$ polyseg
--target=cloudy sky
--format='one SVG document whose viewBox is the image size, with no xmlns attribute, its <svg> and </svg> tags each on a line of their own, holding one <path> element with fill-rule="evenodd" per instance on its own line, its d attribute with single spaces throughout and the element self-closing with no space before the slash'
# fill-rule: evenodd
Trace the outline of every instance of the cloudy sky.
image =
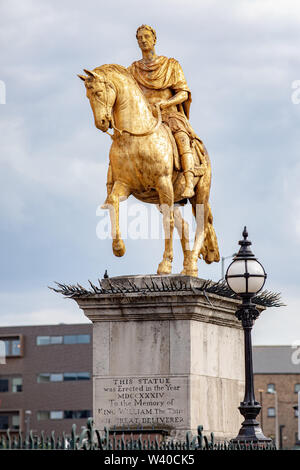
<svg viewBox="0 0 300 470">
<path fill-rule="evenodd" d="M 93 68 L 109 62 L 127 66 L 141 57 L 135 38 L 136 27 L 145 22 L 156 28 L 158 39 L 156 48 L 157 54 L 175 57 L 181 64 L 192 92 L 191 123 L 206 145 L 211 157 L 213 173 L 211 200 L 221 256 L 228 256 L 236 250 L 243 226 L 247 224 L 254 251 L 268 272 L 267 289 L 281 293 L 287 307 L 266 310 L 255 324 L 254 344 L 287 344 L 300 339 L 299 251 L 300 247 L 300 162 L 299 155 L 300 95 L 295 88 L 300 77 L 299 43 L 300 3 L 292 0 L 199 0 L 153 0 L 147 3 L 136 0 L 80 0 L 5 0 L 0 5 L 1 89 L 6 85 L 6 104 L 0 104 L 1 222 L 0 324 L 5 325 L 87 322 L 74 301 L 64 299 L 46 288 L 55 281 L 86 284 L 88 279 L 95 281 L 107 270 L 110 276 L 155 273 L 162 256 L 163 240 L 126 240 L 127 254 L 119 260 L 112 255 L 110 239 L 100 240 L 96 235 L 96 228 L 101 218 L 97 209 L 104 199 L 110 139 L 94 127 L 91 111 L 82 83 L 76 76 L 84 68 Z M 221 264 L 207 265 L 199 260 L 199 277 L 217 280 L 221 277 Z M 175 241 L 174 273 L 181 271 L 182 257 L 179 242 Z"/>
</svg>

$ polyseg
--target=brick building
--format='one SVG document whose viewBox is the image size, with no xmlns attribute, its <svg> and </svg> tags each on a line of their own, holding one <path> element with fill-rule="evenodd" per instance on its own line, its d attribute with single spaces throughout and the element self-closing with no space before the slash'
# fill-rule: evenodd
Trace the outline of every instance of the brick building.
<svg viewBox="0 0 300 470">
<path fill-rule="evenodd" d="M 77 430 L 86 425 L 87 418 L 92 415 L 92 324 L 65 324 L 41 326 L 0 327 L 0 434 L 8 429 L 25 431 L 31 429 L 38 433 L 43 430 L 48 434 L 52 430 L 69 432 L 73 423 L 77 424 Z M 292 448 L 300 444 L 297 433 L 298 423 L 298 411 L 293 408 L 297 403 L 300 386 L 300 347 L 296 348 L 289 346 L 254 346 L 253 351 L 254 379 L 256 397 L 262 405 L 260 419 L 265 435 L 275 439 L 275 429 L 278 424 L 281 447 Z"/>
<path fill-rule="evenodd" d="M 73 423 L 77 424 L 77 429 L 86 424 L 88 417 L 92 415 L 92 324 L 74 324 L 70 325 L 60 324 L 59 325 L 37 326 L 4 327 L 0 328 L 0 433 L 7 429 L 27 431 L 29 428 L 39 433 L 42 429 L 47 433 L 52 430 L 69 432 Z"/>
<path fill-rule="evenodd" d="M 265 435 L 271 437 L 275 440 L 277 426 L 278 434 L 279 446 L 284 449 L 289 449 L 297 447 L 300 445 L 298 433 L 298 410 L 294 409 L 298 402 L 298 393 L 300 390 L 300 347 L 282 346 L 254 346 L 253 351 L 254 381 L 256 399 L 261 403 L 262 407 L 261 413 L 259 417 Z"/>
</svg>

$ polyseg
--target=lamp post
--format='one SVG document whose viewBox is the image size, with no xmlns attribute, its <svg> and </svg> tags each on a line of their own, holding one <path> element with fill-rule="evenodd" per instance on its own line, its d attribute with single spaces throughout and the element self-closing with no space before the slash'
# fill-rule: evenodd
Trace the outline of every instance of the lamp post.
<svg viewBox="0 0 300 470">
<path fill-rule="evenodd" d="M 276 389 L 269 392 L 274 395 L 275 401 L 275 444 L 277 449 L 279 449 L 279 428 L 278 405 L 278 397 Z"/>
<path fill-rule="evenodd" d="M 260 395 L 261 412 L 260 421 L 262 430 L 263 428 L 263 394 L 264 390 L 263 389 L 259 389 L 258 391 Z"/>
<path fill-rule="evenodd" d="M 223 255 L 221 258 L 221 277 L 222 281 L 224 279 L 225 269 L 225 260 L 233 257 L 236 256 L 236 253 L 232 253 L 234 254 L 224 257 Z"/>
<path fill-rule="evenodd" d="M 30 428 L 30 418 L 32 413 L 31 410 L 25 410 L 25 419 L 26 429 L 26 433 L 27 439 L 29 438 Z"/>
<path fill-rule="evenodd" d="M 284 425 L 280 425 L 279 428 L 279 432 L 280 436 L 279 441 L 279 447 L 278 447 L 281 451 L 283 448 L 283 432 L 282 434 L 283 428 L 286 426 Z"/>
<path fill-rule="evenodd" d="M 253 370 L 251 331 L 255 321 L 259 316 L 259 312 L 251 301 L 252 297 L 256 295 L 263 287 L 265 282 L 266 276 L 263 266 L 259 263 L 250 249 L 251 241 L 248 240 L 248 234 L 245 226 L 243 233 L 243 240 L 239 241 L 240 249 L 227 270 L 225 277 L 227 283 L 230 289 L 242 299 L 242 304 L 235 314 L 237 318 L 241 321 L 244 331 L 245 374 L 245 394 L 243 402 L 240 403 L 239 411 L 245 419 L 237 437 L 230 442 L 234 443 L 243 442 L 266 443 L 270 443 L 272 440 L 264 435 L 259 423 L 256 418 L 261 409 L 260 403 L 255 400 Z"/>
<path fill-rule="evenodd" d="M 300 407 L 300 391 L 298 391 L 298 439 L 300 442 L 300 413 L 299 415 Z"/>
</svg>

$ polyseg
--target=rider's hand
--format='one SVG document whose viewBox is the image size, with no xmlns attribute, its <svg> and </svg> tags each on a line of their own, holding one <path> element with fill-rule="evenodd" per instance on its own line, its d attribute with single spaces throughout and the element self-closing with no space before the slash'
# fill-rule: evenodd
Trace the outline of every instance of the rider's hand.
<svg viewBox="0 0 300 470">
<path fill-rule="evenodd" d="M 157 103 L 159 106 L 161 110 L 165 109 L 170 106 L 170 102 L 169 104 L 168 100 L 163 100 Z"/>
</svg>

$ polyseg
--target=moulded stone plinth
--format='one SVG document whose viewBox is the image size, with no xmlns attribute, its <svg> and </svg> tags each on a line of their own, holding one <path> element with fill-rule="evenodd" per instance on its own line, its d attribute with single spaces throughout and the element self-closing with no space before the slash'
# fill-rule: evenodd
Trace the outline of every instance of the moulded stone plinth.
<svg viewBox="0 0 300 470">
<path fill-rule="evenodd" d="M 244 393 L 244 339 L 241 325 L 234 315 L 239 301 L 213 294 L 206 294 L 200 290 L 204 280 L 181 275 L 149 276 L 121 276 L 102 280 L 102 286 L 107 287 L 108 293 L 95 294 L 75 299 L 86 315 L 93 323 L 93 362 L 94 416 L 96 428 L 102 430 L 104 426 L 135 429 L 139 427 L 166 430 L 173 436 L 181 437 L 188 431 L 196 433 L 198 424 L 203 425 L 204 433 L 214 432 L 217 438 L 231 438 L 237 435 L 242 419 L 238 407 Z"/>
</svg>

